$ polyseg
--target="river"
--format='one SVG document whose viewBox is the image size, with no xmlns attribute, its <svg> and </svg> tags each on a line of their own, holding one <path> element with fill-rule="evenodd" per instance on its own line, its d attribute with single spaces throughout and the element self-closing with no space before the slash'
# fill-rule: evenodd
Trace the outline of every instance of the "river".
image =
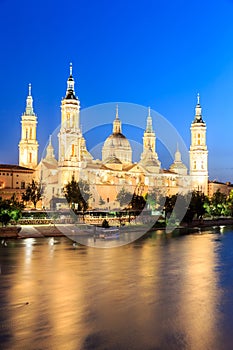
<svg viewBox="0 0 233 350">
<path fill-rule="evenodd" d="M 103 249 L 74 245 L 68 238 L 34 238 L 0 241 L 0 349 L 45 350 L 49 349 L 64 350 L 132 350 L 155 350 L 190 349 L 233 350 L 233 228 L 226 228 L 207 230 L 200 233 L 175 237 L 166 236 L 160 231 L 153 233 L 151 237 L 117 248 Z"/>
</svg>

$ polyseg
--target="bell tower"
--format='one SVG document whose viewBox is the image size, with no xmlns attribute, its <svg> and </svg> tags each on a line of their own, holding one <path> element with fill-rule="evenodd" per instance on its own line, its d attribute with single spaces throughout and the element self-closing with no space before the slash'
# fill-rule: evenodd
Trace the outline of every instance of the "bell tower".
<svg viewBox="0 0 233 350">
<path fill-rule="evenodd" d="M 200 103 L 200 96 L 198 93 L 197 98 L 197 104 L 195 110 L 195 116 L 194 120 L 191 125 L 191 134 L 190 157 L 190 172 L 193 190 L 201 191 L 205 194 L 209 193 L 208 192 L 208 152 L 206 142 L 206 124 L 202 118 L 202 109 Z"/>
<path fill-rule="evenodd" d="M 60 182 L 61 186 L 70 181 L 72 176 L 76 174 L 76 180 L 79 173 L 77 171 L 81 160 L 80 149 L 81 132 L 80 129 L 80 103 L 79 99 L 75 96 L 74 84 L 75 84 L 72 73 L 72 64 L 70 64 L 70 74 L 67 81 L 67 85 L 66 96 L 62 99 L 61 106 L 61 123 L 60 130 L 58 135 L 59 143 L 59 150 L 58 163 L 60 170 Z"/>
<path fill-rule="evenodd" d="M 28 95 L 26 101 L 26 109 L 21 118 L 21 139 L 19 143 L 19 165 L 30 168 L 35 169 L 38 163 L 38 142 L 36 138 L 37 124 L 37 118 L 34 112 L 33 107 L 33 100 L 31 94 L 31 84 L 29 84 L 29 90 Z"/>
</svg>

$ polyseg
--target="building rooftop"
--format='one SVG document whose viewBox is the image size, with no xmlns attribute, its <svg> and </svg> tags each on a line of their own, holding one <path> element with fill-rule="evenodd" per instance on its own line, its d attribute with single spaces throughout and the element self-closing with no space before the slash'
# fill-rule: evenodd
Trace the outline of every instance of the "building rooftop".
<svg viewBox="0 0 233 350">
<path fill-rule="evenodd" d="M 34 170 L 30 168 L 24 167 L 18 165 L 10 164 L 0 164 L 0 170 L 4 170 L 17 171 L 27 171 L 34 172 Z"/>
</svg>

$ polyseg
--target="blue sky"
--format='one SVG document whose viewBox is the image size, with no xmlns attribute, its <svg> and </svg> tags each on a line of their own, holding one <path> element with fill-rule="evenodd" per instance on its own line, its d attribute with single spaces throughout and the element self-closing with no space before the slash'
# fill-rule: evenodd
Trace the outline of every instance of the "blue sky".
<svg viewBox="0 0 233 350">
<path fill-rule="evenodd" d="M 0 73 L 1 88 L 0 101 L 0 163 L 18 163 L 18 144 L 20 137 L 20 117 L 25 108 L 25 100 L 27 95 L 28 83 L 32 83 L 32 89 L 35 111 L 38 116 L 38 137 L 41 153 L 49 135 L 60 123 L 60 104 L 65 92 L 70 60 L 74 65 L 75 89 L 83 108 L 106 102 L 128 102 L 151 107 L 165 117 L 174 125 L 189 148 L 190 136 L 190 124 L 193 119 L 197 92 L 200 93 L 204 119 L 207 124 L 207 138 L 209 153 L 209 178 L 233 182 L 233 139 L 232 135 L 233 119 L 233 20 L 233 1 L 227 0 L 218 1 L 182 0 L 172 1 L 160 0 L 128 1 L 119 0 L 77 1 L 69 2 L 57 0 L 32 2 L 27 0 L 16 1 L 0 0 L 0 32 L 1 40 Z M 114 118 L 110 114 L 109 122 Z"/>
</svg>

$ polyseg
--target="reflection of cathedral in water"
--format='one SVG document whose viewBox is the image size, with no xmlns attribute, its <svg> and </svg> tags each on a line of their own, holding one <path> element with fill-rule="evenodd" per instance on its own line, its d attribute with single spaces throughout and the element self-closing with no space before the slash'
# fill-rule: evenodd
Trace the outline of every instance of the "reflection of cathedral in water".
<svg viewBox="0 0 233 350">
<path fill-rule="evenodd" d="M 122 132 L 122 126 L 117 105 L 112 134 L 105 140 L 102 150 L 102 160 L 95 160 L 86 148 L 86 143 L 80 128 L 80 102 L 75 94 L 72 67 L 70 65 L 70 75 L 67 81 L 66 96 L 62 99 L 61 108 L 61 125 L 58 137 L 59 149 L 58 160 L 55 159 L 51 138 L 44 157 L 37 166 L 38 143 L 36 139 L 36 132 L 37 118 L 33 110 L 31 91 L 30 86 L 26 110 L 22 117 L 22 134 L 19 146 L 19 165 L 35 169 L 36 178 L 41 180 L 44 190 L 43 205 L 49 208 L 51 199 L 62 197 L 62 188 L 74 177 L 77 181 L 81 179 L 89 183 L 92 195 L 89 205 L 93 208 L 101 207 L 100 202 L 106 202 L 102 207 L 113 208 L 119 207 L 116 197 L 120 189 L 124 187 L 126 191 L 135 192 L 143 194 L 155 188 L 161 192 L 169 195 L 188 191 L 191 187 L 207 193 L 208 174 L 206 138 L 206 125 L 202 118 L 199 96 L 197 101 L 195 117 L 191 125 L 190 168 L 190 174 L 188 175 L 187 167 L 182 163 L 181 154 L 177 146 L 174 162 L 167 171 L 162 169 L 156 150 L 156 136 L 152 124 L 152 119 L 149 108 L 143 139 L 143 149 L 139 163 L 132 163 L 132 149 L 130 143 Z"/>
</svg>

